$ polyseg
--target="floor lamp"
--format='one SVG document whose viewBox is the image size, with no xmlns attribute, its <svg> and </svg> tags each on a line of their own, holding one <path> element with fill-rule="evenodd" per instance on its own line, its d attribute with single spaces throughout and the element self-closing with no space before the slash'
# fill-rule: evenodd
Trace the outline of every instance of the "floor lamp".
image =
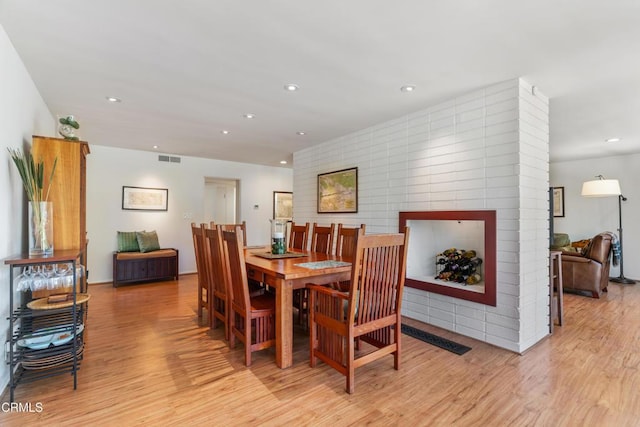
<svg viewBox="0 0 640 427">
<path fill-rule="evenodd" d="M 598 175 L 596 180 L 588 181 L 583 183 L 582 192 L 582 196 L 589 197 L 601 197 L 618 196 L 619 229 L 618 227 L 620 248 L 620 272 L 619 277 L 610 277 L 609 280 L 613 282 L 625 284 L 635 284 L 635 281 L 624 277 L 623 266 L 623 240 L 622 217 L 621 212 L 622 206 L 622 202 L 628 199 L 621 194 L 621 191 L 619 181 L 615 179 L 605 179 L 602 175 Z"/>
</svg>

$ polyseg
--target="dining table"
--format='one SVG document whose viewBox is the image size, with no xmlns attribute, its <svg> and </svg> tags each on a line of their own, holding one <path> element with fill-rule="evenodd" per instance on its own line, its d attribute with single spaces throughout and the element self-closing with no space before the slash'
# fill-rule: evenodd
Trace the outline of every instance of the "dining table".
<svg viewBox="0 0 640 427">
<path fill-rule="evenodd" d="M 351 272 L 351 258 L 307 251 L 288 252 L 282 256 L 270 255 L 270 247 L 247 247 L 245 251 L 245 260 L 248 278 L 255 280 L 275 289 L 276 311 L 275 317 L 276 327 L 276 365 L 283 369 L 293 366 L 293 290 L 304 288 L 307 283 L 326 284 L 342 281 L 350 280 Z"/>
</svg>

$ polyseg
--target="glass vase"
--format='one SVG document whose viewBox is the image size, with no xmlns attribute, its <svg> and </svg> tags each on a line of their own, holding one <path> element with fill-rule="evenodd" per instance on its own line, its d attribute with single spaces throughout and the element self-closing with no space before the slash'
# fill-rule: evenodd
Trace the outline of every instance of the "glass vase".
<svg viewBox="0 0 640 427">
<path fill-rule="evenodd" d="M 285 221 L 274 219 L 270 219 L 271 223 L 271 250 L 272 254 L 286 254 L 286 249 L 285 240 L 286 226 L 287 222 Z"/>
<path fill-rule="evenodd" d="M 28 212 L 29 224 L 29 256 L 45 256 L 53 254 L 54 246 L 53 237 L 53 202 L 29 202 Z"/>
</svg>

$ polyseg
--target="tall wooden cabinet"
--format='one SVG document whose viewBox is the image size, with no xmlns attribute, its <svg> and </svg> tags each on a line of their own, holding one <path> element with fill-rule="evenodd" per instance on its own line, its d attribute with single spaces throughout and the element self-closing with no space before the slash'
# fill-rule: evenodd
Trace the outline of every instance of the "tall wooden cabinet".
<svg viewBox="0 0 640 427">
<path fill-rule="evenodd" d="M 58 162 L 49 196 L 49 200 L 53 203 L 54 229 L 54 250 L 79 249 L 85 250 L 87 241 L 86 228 L 86 157 L 90 152 L 88 143 L 81 141 L 71 141 L 59 138 L 33 136 L 32 152 L 36 160 L 42 158 L 47 166 L 46 173 L 47 175 L 56 157 Z"/>
</svg>

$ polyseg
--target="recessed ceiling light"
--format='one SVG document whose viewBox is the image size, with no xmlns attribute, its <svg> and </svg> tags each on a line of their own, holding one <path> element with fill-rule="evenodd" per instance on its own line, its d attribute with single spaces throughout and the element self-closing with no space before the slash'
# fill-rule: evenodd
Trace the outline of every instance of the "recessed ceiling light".
<svg viewBox="0 0 640 427">
<path fill-rule="evenodd" d="M 231 132 L 228 130 L 222 130 L 221 133 L 225 135 L 227 135 Z"/>
<path fill-rule="evenodd" d="M 295 84 L 289 83 L 291 84 L 286 84 L 284 87 L 285 90 L 290 91 L 297 91 L 299 88 L 299 86 Z"/>
<path fill-rule="evenodd" d="M 246 113 L 248 114 L 244 114 L 244 117 L 248 119 L 252 119 L 255 118 L 255 114 L 251 113 Z"/>
<path fill-rule="evenodd" d="M 281 159 L 280 164 L 287 164 L 287 161 L 286 160 L 282 160 Z"/>
<path fill-rule="evenodd" d="M 154 145 L 153 148 L 154 149 L 158 149 L 159 148 L 158 145 Z"/>
<path fill-rule="evenodd" d="M 296 134 L 302 136 L 306 134 L 304 131 L 300 131 L 296 132 Z"/>
<path fill-rule="evenodd" d="M 122 100 L 116 97 L 108 96 L 105 98 L 110 102 L 114 103 L 118 103 Z"/>
<path fill-rule="evenodd" d="M 403 92 L 411 92 L 415 90 L 417 88 L 413 85 L 403 85 L 400 90 Z"/>
<path fill-rule="evenodd" d="M 618 142 L 622 139 L 620 138 L 608 138 L 610 139 L 606 139 L 605 142 Z"/>
</svg>

